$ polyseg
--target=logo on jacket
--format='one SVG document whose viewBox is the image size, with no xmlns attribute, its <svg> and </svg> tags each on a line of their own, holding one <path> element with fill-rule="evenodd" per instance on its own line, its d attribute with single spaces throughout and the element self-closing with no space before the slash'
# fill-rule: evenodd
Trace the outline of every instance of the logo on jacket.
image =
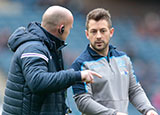
<svg viewBox="0 0 160 115">
<path fill-rule="evenodd" d="M 121 74 L 122 75 L 128 75 L 129 71 L 128 73 L 127 67 L 125 61 L 120 58 L 117 58 L 116 61 Z"/>
</svg>

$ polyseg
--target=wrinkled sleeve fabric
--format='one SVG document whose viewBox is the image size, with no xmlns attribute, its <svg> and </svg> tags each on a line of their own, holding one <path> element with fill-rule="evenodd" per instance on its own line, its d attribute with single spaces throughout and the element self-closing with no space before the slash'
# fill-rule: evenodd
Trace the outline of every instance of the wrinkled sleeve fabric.
<svg viewBox="0 0 160 115">
<path fill-rule="evenodd" d="M 89 93 L 82 93 L 84 94 L 75 95 L 74 98 L 78 108 L 81 112 L 87 115 L 116 115 L 117 111 L 113 109 L 109 108 L 107 108 L 104 106 L 95 101 L 94 100 Z"/>
<path fill-rule="evenodd" d="M 130 101 L 137 109 L 139 111 L 144 115 L 146 115 L 147 112 L 152 109 L 155 110 L 155 109 L 151 104 L 144 91 L 137 79 L 134 73 L 133 67 L 131 62 L 129 58 L 128 57 L 129 70 L 130 70 L 129 72 L 130 76 L 129 91 L 129 97 Z"/>
<path fill-rule="evenodd" d="M 77 81 L 81 81 L 81 77 L 80 72 L 75 72 L 73 69 L 65 70 L 57 72 L 48 72 L 48 64 L 47 60 L 49 59 L 45 50 L 42 50 L 42 48 L 33 46 L 28 46 L 23 52 L 20 58 L 22 66 L 21 65 L 23 75 L 24 75 L 26 81 L 26 85 L 30 88 L 32 92 L 37 93 L 41 93 L 56 92 L 66 88 L 73 84 Z M 30 56 L 26 55 L 28 54 L 32 54 Z"/>
<path fill-rule="evenodd" d="M 82 82 L 78 82 L 78 83 L 73 85 L 72 88 L 73 88 L 74 98 L 77 106 L 80 111 L 85 115 L 116 115 L 117 112 L 118 111 L 111 108 L 108 108 L 95 101 L 92 96 L 91 84 L 87 84 Z M 72 64 L 72 68 L 77 71 L 81 69 L 81 64 L 77 62 L 76 62 Z"/>
</svg>

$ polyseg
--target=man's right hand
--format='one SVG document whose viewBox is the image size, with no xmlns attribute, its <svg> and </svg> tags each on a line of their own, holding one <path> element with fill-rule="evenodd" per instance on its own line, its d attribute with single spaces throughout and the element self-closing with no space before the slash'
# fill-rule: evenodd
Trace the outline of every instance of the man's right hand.
<svg viewBox="0 0 160 115">
<path fill-rule="evenodd" d="M 129 114 L 119 112 L 115 115 L 127 115 Z"/>
<path fill-rule="evenodd" d="M 92 76 L 96 76 L 100 78 L 101 78 L 103 77 L 99 74 L 93 71 L 89 70 L 83 70 L 85 71 L 81 71 L 81 77 L 83 82 L 90 83 L 94 83 L 94 77 Z"/>
</svg>

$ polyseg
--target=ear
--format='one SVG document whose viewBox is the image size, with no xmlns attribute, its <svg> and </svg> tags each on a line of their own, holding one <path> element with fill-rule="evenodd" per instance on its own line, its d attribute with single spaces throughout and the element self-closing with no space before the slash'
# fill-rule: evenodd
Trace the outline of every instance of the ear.
<svg viewBox="0 0 160 115">
<path fill-rule="evenodd" d="M 85 33 L 88 40 L 89 40 L 88 31 L 89 30 L 85 30 Z"/>
<path fill-rule="evenodd" d="M 112 27 L 110 30 L 110 38 L 113 36 L 114 32 L 114 28 Z"/>
<path fill-rule="evenodd" d="M 58 33 L 62 35 L 64 31 L 64 25 L 60 25 L 59 30 L 58 28 Z"/>
</svg>

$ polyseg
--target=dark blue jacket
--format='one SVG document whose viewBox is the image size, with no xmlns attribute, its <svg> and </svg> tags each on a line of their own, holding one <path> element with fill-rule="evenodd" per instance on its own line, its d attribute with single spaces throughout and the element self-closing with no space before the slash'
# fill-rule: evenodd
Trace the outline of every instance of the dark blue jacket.
<svg viewBox="0 0 160 115">
<path fill-rule="evenodd" d="M 71 70 L 63 70 L 63 63 L 61 50 L 65 43 L 59 39 L 45 31 L 38 23 L 34 22 L 29 24 L 27 28 L 21 27 L 16 30 L 11 36 L 8 41 L 8 45 L 14 53 L 9 72 L 5 92 L 3 108 L 3 112 L 2 115 L 64 115 L 66 110 L 65 99 L 65 89 L 76 82 L 81 80 L 80 72 L 78 72 Z"/>
</svg>

